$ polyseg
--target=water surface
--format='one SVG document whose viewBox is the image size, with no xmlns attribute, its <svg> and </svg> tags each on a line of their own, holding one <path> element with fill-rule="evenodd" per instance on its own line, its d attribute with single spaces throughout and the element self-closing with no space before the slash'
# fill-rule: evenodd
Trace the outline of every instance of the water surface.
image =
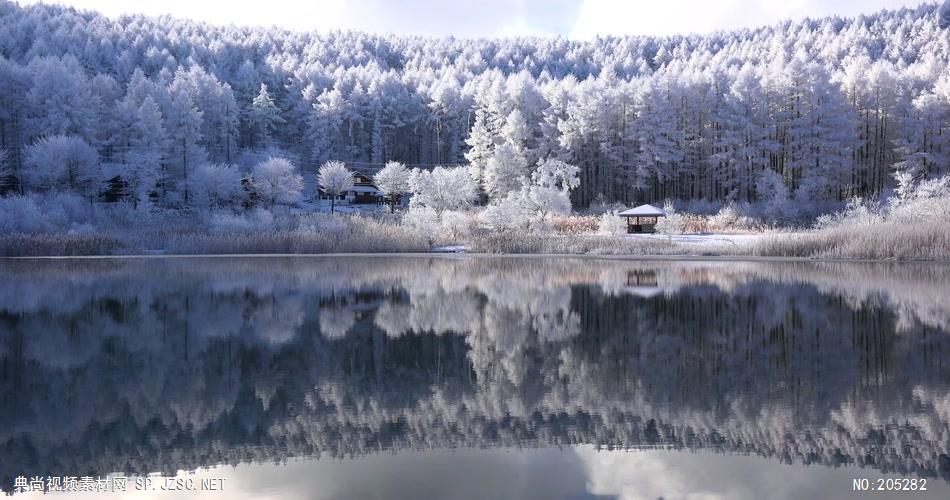
<svg viewBox="0 0 950 500">
<path fill-rule="evenodd" d="M 874 497 L 852 491 L 853 478 L 927 478 L 927 492 L 908 493 L 909 498 L 948 498 L 950 489 L 950 266 L 927 264 L 627 261 L 612 258 L 402 257 L 187 258 L 0 260 L 0 486 L 11 492 L 16 476 L 188 475 L 226 477 L 226 497 L 359 498 L 677 498 L 700 494 L 729 498 Z"/>
</svg>

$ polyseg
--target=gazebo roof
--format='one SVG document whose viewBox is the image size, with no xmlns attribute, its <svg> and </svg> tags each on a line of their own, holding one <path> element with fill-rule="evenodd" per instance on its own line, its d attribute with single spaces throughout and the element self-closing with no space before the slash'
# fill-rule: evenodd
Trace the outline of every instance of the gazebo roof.
<svg viewBox="0 0 950 500">
<path fill-rule="evenodd" d="M 646 204 L 619 213 L 618 215 L 622 217 L 665 217 L 665 213 L 663 210 L 651 205 Z"/>
</svg>

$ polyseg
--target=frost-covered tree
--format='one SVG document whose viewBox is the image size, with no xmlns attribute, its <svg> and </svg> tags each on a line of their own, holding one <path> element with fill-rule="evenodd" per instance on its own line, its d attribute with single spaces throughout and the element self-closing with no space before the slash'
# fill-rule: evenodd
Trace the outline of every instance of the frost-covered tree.
<svg viewBox="0 0 950 500">
<path fill-rule="evenodd" d="M 374 175 L 373 179 L 376 186 L 388 200 L 391 212 L 395 212 L 395 206 L 398 198 L 409 191 L 409 177 L 410 173 L 406 166 L 400 162 L 390 161 L 378 172 Z"/>
<path fill-rule="evenodd" d="M 469 148 L 465 155 L 466 159 L 469 163 L 470 176 L 478 183 L 483 182 L 483 173 L 487 165 L 488 160 L 493 156 L 495 144 L 495 133 L 491 130 L 491 126 L 487 111 L 480 108 L 475 111 L 475 120 L 468 137 L 466 139 Z"/>
<path fill-rule="evenodd" d="M 95 112 L 100 104 L 95 97 L 90 86 L 88 77 L 78 60 L 74 57 L 68 55 L 61 58 L 52 56 L 38 57 L 32 60 L 26 68 L 31 80 L 26 99 L 30 110 L 28 126 L 32 136 L 75 135 L 90 143 L 95 135 Z"/>
<path fill-rule="evenodd" d="M 78 136 L 54 135 L 40 139 L 26 150 L 27 183 L 35 189 L 51 192 L 66 190 L 91 198 L 96 194 L 97 186 L 100 179 L 98 154 L 95 149 Z"/>
<path fill-rule="evenodd" d="M 413 169 L 410 173 L 409 181 L 410 191 L 413 195 L 411 204 L 432 208 L 438 215 L 447 210 L 457 210 L 470 206 L 475 200 L 477 196 L 477 186 L 465 168 L 458 167 L 454 168 L 436 167 L 431 171 L 426 171 L 419 169 Z"/>
<path fill-rule="evenodd" d="M 505 197 L 508 193 L 520 189 L 528 175 L 526 159 L 518 151 L 514 146 L 506 142 L 496 147 L 492 156 L 487 159 L 482 175 L 482 186 L 491 199 L 500 199 Z"/>
<path fill-rule="evenodd" d="M 479 215 L 481 225 L 489 230 L 499 232 L 519 230 L 526 230 L 530 228 L 533 214 L 523 191 L 512 192 L 502 199 L 493 201 Z"/>
<path fill-rule="evenodd" d="M 243 176 L 237 167 L 226 164 L 204 164 L 197 167 L 189 180 L 196 205 L 206 209 L 212 209 L 238 206 L 240 201 L 244 194 L 241 181 Z M 262 169 L 255 169 L 255 189 L 259 196 L 266 196 L 271 193 L 271 203 L 293 203 L 299 195 L 302 188 L 297 188 L 291 174 L 279 173 L 283 166 L 277 168 L 269 167 L 267 172 Z M 266 179 L 279 178 L 273 188 L 269 187 L 262 187 L 264 182 L 272 182 Z M 279 190 L 290 190 L 286 194 L 273 198 L 274 189 Z M 296 188 L 297 194 L 292 194 Z"/>
<path fill-rule="evenodd" d="M 337 161 L 328 161 L 319 168 L 317 178 L 321 190 L 331 198 L 331 213 L 334 213 L 336 198 L 345 193 L 353 188 L 355 180 L 353 172 L 347 168 L 343 162 Z"/>
<path fill-rule="evenodd" d="M 663 209 L 665 216 L 657 219 L 656 230 L 658 233 L 666 235 L 672 238 L 673 235 L 678 235 L 683 233 L 684 225 L 684 221 L 682 216 L 675 208 L 672 202 L 668 200 L 664 203 Z"/>
<path fill-rule="evenodd" d="M 456 242 L 460 238 L 469 233 L 472 223 L 472 218 L 466 213 L 459 211 L 445 211 L 440 216 L 439 224 L 441 234 L 451 241 Z"/>
<path fill-rule="evenodd" d="M 201 139 L 202 113 L 195 105 L 193 90 L 184 72 L 179 71 L 168 88 L 168 99 L 162 112 L 167 133 L 166 150 L 164 156 L 165 162 L 174 168 L 166 170 L 166 185 L 182 180 L 177 190 L 186 207 L 190 201 L 188 177 L 191 170 L 198 165 L 205 163 L 205 152 L 198 143 Z"/>
<path fill-rule="evenodd" d="M 270 145 L 273 135 L 284 122 L 280 114 L 280 110 L 275 103 L 270 93 L 266 84 L 262 83 L 258 94 L 253 100 L 250 112 L 250 122 L 252 138 L 252 147 L 265 147 Z"/>
<path fill-rule="evenodd" d="M 544 187 L 556 188 L 568 192 L 579 187 L 581 183 L 579 176 L 579 168 L 560 160 L 552 159 L 548 159 L 539 163 L 536 169 L 532 174 L 531 178 L 534 185 Z"/>
<path fill-rule="evenodd" d="M 896 141 L 899 160 L 894 166 L 897 171 L 909 173 L 913 178 L 930 178 L 940 176 L 950 171 L 950 71 L 945 71 L 944 75 L 935 82 L 932 90 L 924 93 L 915 99 L 907 110 L 908 114 L 904 117 L 902 130 Z"/>
<path fill-rule="evenodd" d="M 232 156 L 236 156 L 240 111 L 230 85 L 223 83 L 214 75 L 199 66 L 192 66 L 182 76 L 188 87 L 196 108 L 201 111 L 200 144 L 208 154 L 212 161 L 230 162 Z"/>
<path fill-rule="evenodd" d="M 401 224 L 426 237 L 431 246 L 440 228 L 440 218 L 438 213 L 430 207 L 418 205 L 414 205 L 404 212 Z"/>
<path fill-rule="evenodd" d="M 793 209 L 839 204 L 855 195 L 873 199 L 892 191 L 895 171 L 909 171 L 920 181 L 945 175 L 950 157 L 950 119 L 947 112 L 948 6 L 943 2 L 843 19 L 830 17 L 693 37 L 609 37 L 561 44 L 541 39 L 433 39 L 357 33 L 303 34 L 258 28 L 236 29 L 172 19 L 158 20 L 133 16 L 117 21 L 59 6 L 6 4 L 0 11 L 0 147 L 9 151 L 13 170 L 23 172 L 26 146 L 48 135 L 77 135 L 98 151 L 102 163 L 127 165 L 139 130 L 129 124 L 148 96 L 158 105 L 165 134 L 156 189 L 165 207 L 184 205 L 191 169 L 209 162 L 254 164 L 274 148 L 318 166 L 331 158 L 380 166 L 386 159 L 425 166 L 466 163 L 480 190 L 487 165 L 499 146 L 509 144 L 531 166 L 544 157 L 576 164 L 581 185 L 570 194 L 572 203 L 582 208 L 599 201 L 630 205 L 657 199 L 703 200 L 712 204 L 761 202 L 756 182 L 768 169 L 783 177 Z"/>
<path fill-rule="evenodd" d="M 520 155 L 527 158 L 530 151 L 530 143 L 533 139 L 532 135 L 532 131 L 521 109 L 515 108 L 509 113 L 501 130 L 501 138 L 515 150 Z"/>
<path fill-rule="evenodd" d="M 119 120 L 124 129 L 124 142 L 115 144 L 122 153 L 117 156 L 125 167 L 124 171 L 119 174 L 128 186 L 130 195 L 135 205 L 145 200 L 156 187 L 156 182 L 160 179 L 163 154 L 167 138 L 163 122 L 163 117 L 159 106 L 151 95 L 145 95 L 140 103 L 136 103 L 134 97 L 128 96 L 119 105 Z"/>
<path fill-rule="evenodd" d="M 759 196 L 760 201 L 764 203 L 767 215 L 775 219 L 781 218 L 787 215 L 789 196 L 789 191 L 784 179 L 781 175 L 772 170 L 766 170 L 759 175 L 756 184 L 756 190 Z"/>
<path fill-rule="evenodd" d="M 278 157 L 272 157 L 254 166 L 252 173 L 252 183 L 256 196 L 272 207 L 276 205 L 291 205 L 300 201 L 303 190 L 303 177 L 297 172 L 293 163 L 289 159 Z"/>
<path fill-rule="evenodd" d="M 598 230 L 601 234 L 608 235 L 616 235 L 625 234 L 627 231 L 627 225 L 626 220 L 622 217 L 618 216 L 616 211 L 610 211 L 601 215 L 598 222 Z"/>
<path fill-rule="evenodd" d="M 570 193 L 580 185 L 578 174 L 579 168 L 560 160 L 548 159 L 541 162 L 532 175 L 530 184 L 523 187 L 519 195 L 536 222 L 539 229 L 547 229 L 549 215 L 565 215 L 570 213 L 572 208 Z"/>
</svg>

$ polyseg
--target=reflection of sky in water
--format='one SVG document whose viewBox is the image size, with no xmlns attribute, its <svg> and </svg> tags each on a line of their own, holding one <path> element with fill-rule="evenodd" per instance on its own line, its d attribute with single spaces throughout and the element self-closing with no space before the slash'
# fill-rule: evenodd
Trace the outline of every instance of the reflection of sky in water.
<svg viewBox="0 0 950 500">
<path fill-rule="evenodd" d="M 307 258 L 0 261 L 0 479 L 8 490 L 15 474 L 74 475 L 190 470 L 224 463 L 243 464 L 200 473 L 229 477 L 227 497 L 372 498 L 465 497 L 502 498 L 583 496 L 788 498 L 845 496 L 854 477 L 878 478 L 890 473 L 930 477 L 930 491 L 944 493 L 950 477 L 950 365 L 945 360 L 950 347 L 950 267 L 938 265 L 670 262 L 545 258 Z M 615 448 L 666 446 L 679 451 L 595 452 L 591 445 Z M 246 465 L 277 460 L 288 465 Z"/>
<path fill-rule="evenodd" d="M 778 500 L 837 498 L 877 498 L 884 494 L 852 491 L 852 478 L 900 478 L 892 474 L 871 474 L 857 467 L 828 468 L 781 464 L 758 457 L 660 450 L 636 451 L 598 451 L 589 445 L 571 449 L 491 450 L 435 450 L 427 452 L 384 453 L 343 460 L 293 459 L 283 464 L 248 464 L 199 470 L 194 473 L 181 473 L 178 477 L 194 478 L 198 483 L 203 478 L 224 478 L 224 492 L 189 492 L 187 496 L 204 499 L 394 499 L 539 499 L 568 498 L 575 499 L 618 498 L 631 500 L 674 499 L 687 498 L 753 500 L 768 498 Z M 927 492 L 887 493 L 886 498 L 946 499 L 950 494 L 950 486 L 942 481 L 928 481 Z M 181 492 L 129 492 L 120 498 L 161 500 L 183 497 Z M 83 494 L 64 494 L 56 498 L 82 498 Z"/>
</svg>

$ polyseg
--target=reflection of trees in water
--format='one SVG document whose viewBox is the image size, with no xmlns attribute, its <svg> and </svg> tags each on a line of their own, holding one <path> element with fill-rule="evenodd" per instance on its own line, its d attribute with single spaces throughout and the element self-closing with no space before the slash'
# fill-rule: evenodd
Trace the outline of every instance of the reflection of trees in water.
<svg viewBox="0 0 950 500">
<path fill-rule="evenodd" d="M 945 267 L 794 263 L 646 263 L 585 259 L 418 258 L 190 259 L 18 262 L 0 264 L 0 427 L 0 481 L 9 486 L 15 474 L 97 474 L 119 469 L 140 472 L 306 455 L 347 456 L 389 449 L 458 446 L 547 446 L 582 442 L 624 448 L 652 444 L 755 453 L 784 460 L 831 465 L 854 463 L 879 469 L 950 477 L 950 411 L 947 296 L 950 273 Z"/>
</svg>

